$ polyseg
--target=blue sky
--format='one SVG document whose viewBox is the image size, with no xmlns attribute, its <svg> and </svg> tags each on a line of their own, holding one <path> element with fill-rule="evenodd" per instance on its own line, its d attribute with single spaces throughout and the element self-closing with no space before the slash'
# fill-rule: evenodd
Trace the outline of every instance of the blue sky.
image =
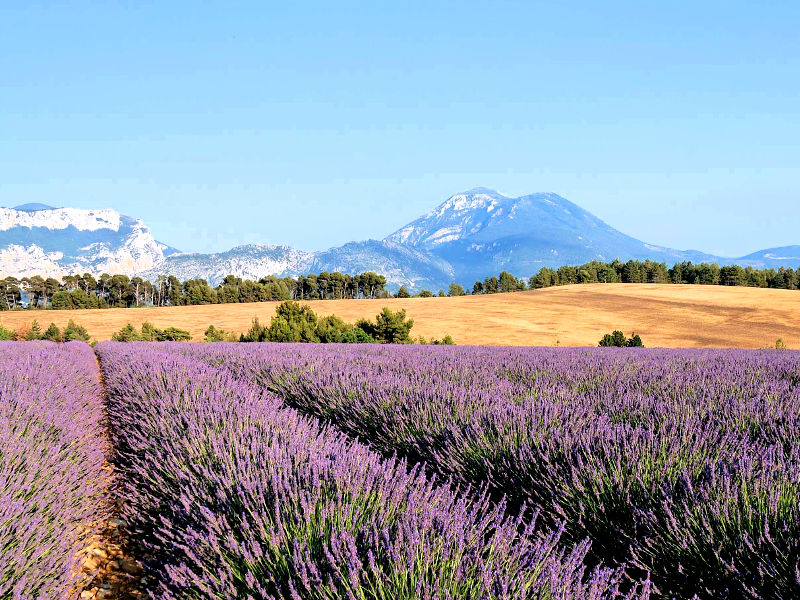
<svg viewBox="0 0 800 600">
<path fill-rule="evenodd" d="M 481 185 L 512 195 L 544 191 L 559 193 L 629 234 L 649 242 L 734 256 L 765 247 L 800 243 L 800 3 L 792 2 L 461 2 L 346 3 L 185 2 L 25 3 L 0 8 L 0 205 L 40 202 L 58 206 L 111 207 L 146 220 L 158 238 L 185 250 L 214 251 L 249 242 L 284 243 L 318 250 L 354 239 L 384 236 L 457 192 Z"/>
</svg>

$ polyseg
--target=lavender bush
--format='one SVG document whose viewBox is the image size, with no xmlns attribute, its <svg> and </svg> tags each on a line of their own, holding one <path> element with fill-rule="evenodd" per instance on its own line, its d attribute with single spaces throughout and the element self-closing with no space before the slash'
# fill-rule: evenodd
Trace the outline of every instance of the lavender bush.
<svg viewBox="0 0 800 600">
<path fill-rule="evenodd" d="M 660 596 L 685 598 L 800 598 L 800 354 L 792 352 L 469 348 L 246 346 L 218 344 L 181 350 L 276 392 L 291 406 L 329 422 L 386 455 L 396 453 L 466 485 L 488 485 L 496 501 L 505 498 L 512 512 L 527 506 L 550 526 L 563 519 L 567 538 L 577 543 L 588 536 L 592 541 L 591 561 L 622 566 L 635 578 L 650 572 Z"/>
<path fill-rule="evenodd" d="M 222 370 L 181 354 L 178 346 L 102 343 L 97 349 L 106 379 L 126 517 L 148 557 L 148 573 L 159 581 L 153 598 L 370 599 L 595 599 L 619 597 L 618 574 L 606 569 L 587 570 L 583 563 L 589 545 L 583 541 L 570 550 L 560 549 L 561 530 L 535 530 L 535 517 L 524 522 L 507 517 L 503 505 L 495 505 L 469 488 L 454 490 L 444 481 L 437 482 L 402 461 L 382 458 L 361 444 L 284 406 L 281 399 Z M 646 585 L 626 597 L 648 597 Z"/>
<path fill-rule="evenodd" d="M 110 482 L 103 467 L 105 446 L 102 399 L 96 360 L 90 346 L 75 341 L 61 346 L 45 342 L 0 342 L 0 598 L 10 600 L 78 598 L 78 591 L 75 587 L 76 556 L 97 523 L 107 517 L 107 504 L 101 500 Z"/>
</svg>

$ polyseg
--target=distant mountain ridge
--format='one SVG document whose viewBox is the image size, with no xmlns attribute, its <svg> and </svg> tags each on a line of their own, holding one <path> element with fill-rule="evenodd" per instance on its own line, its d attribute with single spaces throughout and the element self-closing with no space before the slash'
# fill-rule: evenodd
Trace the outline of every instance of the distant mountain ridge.
<svg viewBox="0 0 800 600">
<path fill-rule="evenodd" d="M 149 229 L 141 220 L 123 215 L 112 209 L 100 209 L 56 208 L 42 204 L 26 204 L 12 208 L 0 208 L 0 274 L 18 276 L 37 275 L 59 277 L 67 274 L 89 272 L 131 273 L 153 266 L 177 250 L 155 240 Z"/>
<path fill-rule="evenodd" d="M 446 288 L 452 280 L 466 285 L 505 269 L 526 278 L 541 268 L 588 262 L 636 259 L 671 263 L 689 261 L 761 267 L 800 267 L 800 245 L 766 249 L 738 258 L 725 258 L 692 250 L 682 251 L 645 243 L 619 231 L 567 199 L 553 193 L 539 193 L 513 198 L 486 188 L 477 188 L 452 196 L 431 211 L 394 232 L 385 239 L 353 242 L 323 251 L 310 252 L 279 245 L 249 244 L 216 254 L 182 253 L 155 240 L 143 222 L 110 209 L 94 210 L 52 207 L 41 204 L 28 204 L 9 209 L 0 207 L 0 276 L 50 275 L 55 276 L 78 272 L 136 274 L 154 280 L 159 274 L 172 274 L 180 279 L 203 278 L 215 284 L 228 274 L 255 280 L 267 275 L 294 276 L 310 272 L 339 271 L 352 273 L 375 271 L 385 275 L 391 290 L 403 285 L 412 290 Z"/>
<path fill-rule="evenodd" d="M 555 267 L 567 264 L 581 264 L 592 260 L 611 261 L 615 259 L 648 259 L 667 262 L 721 260 L 710 255 L 691 251 L 679 251 L 647 244 L 620 232 L 582 208 L 554 193 L 542 193 L 512 198 L 484 188 L 477 188 L 450 198 L 434 210 L 390 235 L 388 239 L 434 254 L 453 266 L 457 280 L 474 281 L 473 274 L 494 273 L 504 270 L 519 274 L 532 274 L 544 266 Z"/>
</svg>

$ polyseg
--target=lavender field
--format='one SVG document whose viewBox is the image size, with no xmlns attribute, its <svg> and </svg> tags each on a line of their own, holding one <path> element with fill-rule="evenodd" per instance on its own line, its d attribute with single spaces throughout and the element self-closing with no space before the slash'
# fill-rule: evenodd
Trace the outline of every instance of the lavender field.
<svg viewBox="0 0 800 600">
<path fill-rule="evenodd" d="M 718 598 L 786 599 L 800 597 L 800 353 L 791 352 L 246 344 L 108 343 L 95 348 L 106 389 L 101 393 L 96 355 L 84 344 L 0 344 L 3 376 L 0 396 L 0 598 L 78 598 L 73 560 L 93 523 L 108 517 L 106 507 L 116 501 L 134 553 L 144 568 L 143 593 L 153 598 L 331 599 L 573 599 Z M 102 468 L 105 457 L 115 465 L 113 486 Z"/>
<path fill-rule="evenodd" d="M 81 343 L 55 344 L 43 342 L 20 343 L 0 342 L 0 599 L 56 598 L 77 596 L 80 582 L 76 575 L 78 553 L 95 530 L 97 524 L 108 516 L 109 504 L 103 499 L 108 492 L 108 474 L 103 468 L 106 450 L 103 421 L 103 405 L 97 363 L 90 347 Z"/>
</svg>

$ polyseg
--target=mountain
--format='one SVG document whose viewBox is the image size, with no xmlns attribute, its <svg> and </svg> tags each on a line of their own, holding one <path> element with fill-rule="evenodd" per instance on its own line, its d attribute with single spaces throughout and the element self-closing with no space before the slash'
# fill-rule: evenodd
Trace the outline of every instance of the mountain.
<svg viewBox="0 0 800 600">
<path fill-rule="evenodd" d="M 800 245 L 789 246 L 766 249 L 747 255 L 736 260 L 735 262 L 743 266 L 752 266 L 755 268 L 797 267 L 800 262 Z"/>
<path fill-rule="evenodd" d="M 182 281 L 190 279 L 205 278 L 214 286 L 227 275 L 232 274 L 242 278 L 257 280 L 266 275 L 293 276 L 311 271 L 315 253 L 298 250 L 291 247 L 261 244 L 250 244 L 236 247 L 226 252 L 209 254 L 189 253 L 172 254 L 151 268 L 138 272 L 140 276 L 152 280 L 163 274 L 173 275 Z"/>
<path fill-rule="evenodd" d="M 112 209 L 93 210 L 70 208 L 56 208 L 42 204 L 26 204 L 12 208 L 0 208 L 0 274 L 20 277 L 36 275 L 59 277 L 66 274 L 89 272 L 129 273 L 152 267 L 177 250 L 155 240 L 150 231 L 140 220 L 120 214 Z"/>
<path fill-rule="evenodd" d="M 411 248 L 388 241 L 367 240 L 363 242 L 353 242 L 321 252 L 308 252 L 285 246 L 252 244 L 236 247 L 226 252 L 210 254 L 187 253 L 171 255 L 150 269 L 138 272 L 140 276 L 153 280 L 161 274 L 171 274 L 182 280 L 197 278 L 205 278 L 214 286 L 229 274 L 234 274 L 239 277 L 257 280 L 265 275 L 290 276 L 294 277 L 311 272 L 334 271 L 357 273 L 368 271 L 375 271 L 386 276 L 394 288 L 404 284 L 413 289 L 424 287 L 441 286 L 442 279 L 452 276 L 452 272 L 444 261 Z"/>
<path fill-rule="evenodd" d="M 182 279 L 204 278 L 214 285 L 228 274 L 255 280 L 267 275 L 294 276 L 311 272 L 336 271 L 355 273 L 371 270 L 386 275 L 390 290 L 404 285 L 410 290 L 446 288 L 452 280 L 469 286 L 476 280 L 505 270 L 527 278 L 544 266 L 553 267 L 599 260 L 649 259 L 670 264 L 683 261 L 710 262 L 758 267 L 800 267 L 800 245 L 763 250 L 738 258 L 726 258 L 691 250 L 684 251 L 648 244 L 622 233 L 575 204 L 554 193 L 541 193 L 512 198 L 482 187 L 454 195 L 427 214 L 401 228 L 383 240 L 353 242 L 323 251 L 309 252 L 286 246 L 252 244 L 213 254 L 181 253 L 155 240 L 143 222 L 108 209 L 87 210 L 28 204 L 11 209 L 0 208 L 0 276 L 59 275 L 76 272 L 139 274 L 152 280 L 165 273 Z"/>
<path fill-rule="evenodd" d="M 668 262 L 720 260 L 714 256 L 692 251 L 684 252 L 647 244 L 620 232 L 585 210 L 555 193 L 543 193 L 511 198 L 484 188 L 478 188 L 451 197 L 432 211 L 393 233 L 387 239 L 437 256 L 452 266 L 457 281 L 472 282 L 483 273 L 497 273 L 504 270 L 519 274 L 532 274 L 544 266 L 555 267 L 567 264 L 581 264 L 592 260 L 609 261 L 615 259 L 648 259 Z"/>
<path fill-rule="evenodd" d="M 403 285 L 410 289 L 446 289 L 454 274 L 451 266 L 447 262 L 427 253 L 419 251 L 411 247 L 388 240 L 368 240 L 363 242 L 353 242 L 317 254 L 312 265 L 312 272 L 331 271 L 354 273 L 373 271 L 385 276 L 390 287 L 395 289 Z"/>
</svg>

